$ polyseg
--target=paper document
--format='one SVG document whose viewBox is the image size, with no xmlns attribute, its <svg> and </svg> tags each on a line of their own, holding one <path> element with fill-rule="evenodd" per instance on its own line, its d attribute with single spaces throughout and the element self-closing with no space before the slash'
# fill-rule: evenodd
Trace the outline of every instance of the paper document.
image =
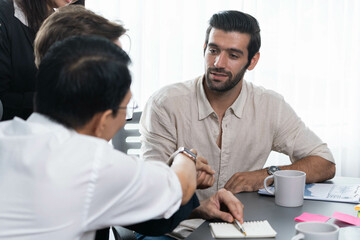
<svg viewBox="0 0 360 240">
<path fill-rule="evenodd" d="M 244 221 L 243 226 L 247 234 L 246 236 L 242 233 L 231 223 L 218 222 L 212 223 L 209 224 L 211 231 L 212 234 L 214 238 L 275 238 L 275 237 L 277 233 L 276 232 L 271 226 L 267 220 L 262 220 L 264 221 L 253 221 L 245 222 Z"/>
<path fill-rule="evenodd" d="M 312 184 L 306 184 L 305 189 L 304 195 L 304 199 L 319 200 L 328 201 L 343 202 L 356 203 L 360 203 L 360 184 L 343 185 L 337 184 L 317 183 Z M 273 195 L 268 193 L 265 189 L 260 189 L 257 193 L 264 195 Z M 272 190 L 273 190 L 273 187 L 268 187 Z"/>
</svg>

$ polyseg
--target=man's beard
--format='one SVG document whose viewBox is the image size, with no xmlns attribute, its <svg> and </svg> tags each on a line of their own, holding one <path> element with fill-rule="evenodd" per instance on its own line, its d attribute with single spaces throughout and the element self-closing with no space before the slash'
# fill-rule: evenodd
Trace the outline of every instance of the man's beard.
<svg viewBox="0 0 360 240">
<path fill-rule="evenodd" d="M 221 92 L 225 92 L 230 90 L 236 86 L 243 78 L 247 68 L 247 66 L 243 68 L 233 77 L 232 73 L 221 68 L 208 68 L 205 76 L 206 84 L 209 89 L 213 91 Z M 219 73 L 226 74 L 228 75 L 228 79 L 223 83 L 221 85 L 217 85 L 213 84 L 212 80 L 210 80 L 210 72 L 214 72 Z"/>
</svg>

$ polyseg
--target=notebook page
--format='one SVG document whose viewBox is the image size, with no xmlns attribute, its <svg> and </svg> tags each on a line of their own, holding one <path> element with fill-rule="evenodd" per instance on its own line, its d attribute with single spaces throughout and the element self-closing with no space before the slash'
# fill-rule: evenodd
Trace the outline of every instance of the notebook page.
<svg viewBox="0 0 360 240">
<path fill-rule="evenodd" d="M 245 222 L 244 221 L 243 226 L 247 234 L 247 236 L 243 235 L 234 225 L 235 224 L 227 223 L 220 222 L 218 223 L 210 223 L 209 225 L 213 235 L 213 237 L 218 238 L 261 238 L 274 237 L 276 236 L 276 232 L 271 226 L 266 219 L 263 221 L 255 221 Z"/>
</svg>

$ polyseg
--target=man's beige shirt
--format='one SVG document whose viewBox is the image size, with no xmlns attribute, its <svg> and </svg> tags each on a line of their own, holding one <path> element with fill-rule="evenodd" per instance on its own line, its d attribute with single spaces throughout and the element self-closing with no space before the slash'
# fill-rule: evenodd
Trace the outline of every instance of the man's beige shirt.
<svg viewBox="0 0 360 240">
<path fill-rule="evenodd" d="M 203 190 L 198 190 L 197 194 L 200 200 L 207 198 L 214 194 L 218 189 L 222 188 L 235 172 L 251 171 L 263 168 L 266 161 L 271 151 L 276 151 L 288 155 L 292 163 L 307 156 L 320 156 L 334 163 L 333 156 L 325 143 L 307 127 L 285 101 L 282 96 L 274 92 L 255 85 L 244 80 L 242 89 L 238 98 L 226 111 L 222 123 L 222 144 L 220 149 L 216 143 L 220 131 L 218 118 L 206 97 L 202 82 L 203 76 L 193 80 L 164 87 L 153 95 L 149 100 L 141 117 L 140 127 L 142 146 L 142 153 L 145 160 L 161 160 L 166 162 L 171 154 L 180 146 L 197 149 L 199 155 L 205 157 L 216 172 L 215 177 L 215 184 L 210 188 Z"/>
</svg>

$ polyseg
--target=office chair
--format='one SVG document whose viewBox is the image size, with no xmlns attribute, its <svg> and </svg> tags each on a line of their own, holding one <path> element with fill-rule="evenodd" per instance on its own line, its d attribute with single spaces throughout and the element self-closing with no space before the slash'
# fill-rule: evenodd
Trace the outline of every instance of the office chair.
<svg viewBox="0 0 360 240">
<path fill-rule="evenodd" d="M 134 111 L 132 120 L 126 122 L 125 127 L 120 130 L 115 135 L 112 140 L 112 143 L 115 149 L 119 150 L 129 155 L 141 156 L 140 155 L 140 149 L 141 145 L 139 137 L 140 137 L 139 126 L 139 122 L 142 112 L 135 112 Z"/>
<path fill-rule="evenodd" d="M 115 240 L 136 240 L 136 237 L 133 231 L 127 229 L 119 226 L 114 226 L 112 227 L 111 228 L 112 232 Z M 110 234 L 109 230 L 111 229 L 108 227 L 107 228 L 101 229 L 100 229 L 96 231 L 95 240 L 109 240 Z"/>
<path fill-rule="evenodd" d="M 115 240 L 137 240 L 135 235 L 134 231 L 132 231 L 123 227 L 119 226 L 112 226 L 112 230 Z"/>
<path fill-rule="evenodd" d="M 131 120 L 126 122 L 125 127 L 120 130 L 117 133 L 112 139 L 112 143 L 115 149 L 119 150 L 129 155 L 140 156 L 140 149 L 141 145 L 139 137 L 140 137 L 139 126 L 139 122 L 142 112 L 134 112 Z M 116 240 L 136 240 L 134 232 L 120 226 L 113 226 L 112 229 L 115 239 Z"/>
</svg>

